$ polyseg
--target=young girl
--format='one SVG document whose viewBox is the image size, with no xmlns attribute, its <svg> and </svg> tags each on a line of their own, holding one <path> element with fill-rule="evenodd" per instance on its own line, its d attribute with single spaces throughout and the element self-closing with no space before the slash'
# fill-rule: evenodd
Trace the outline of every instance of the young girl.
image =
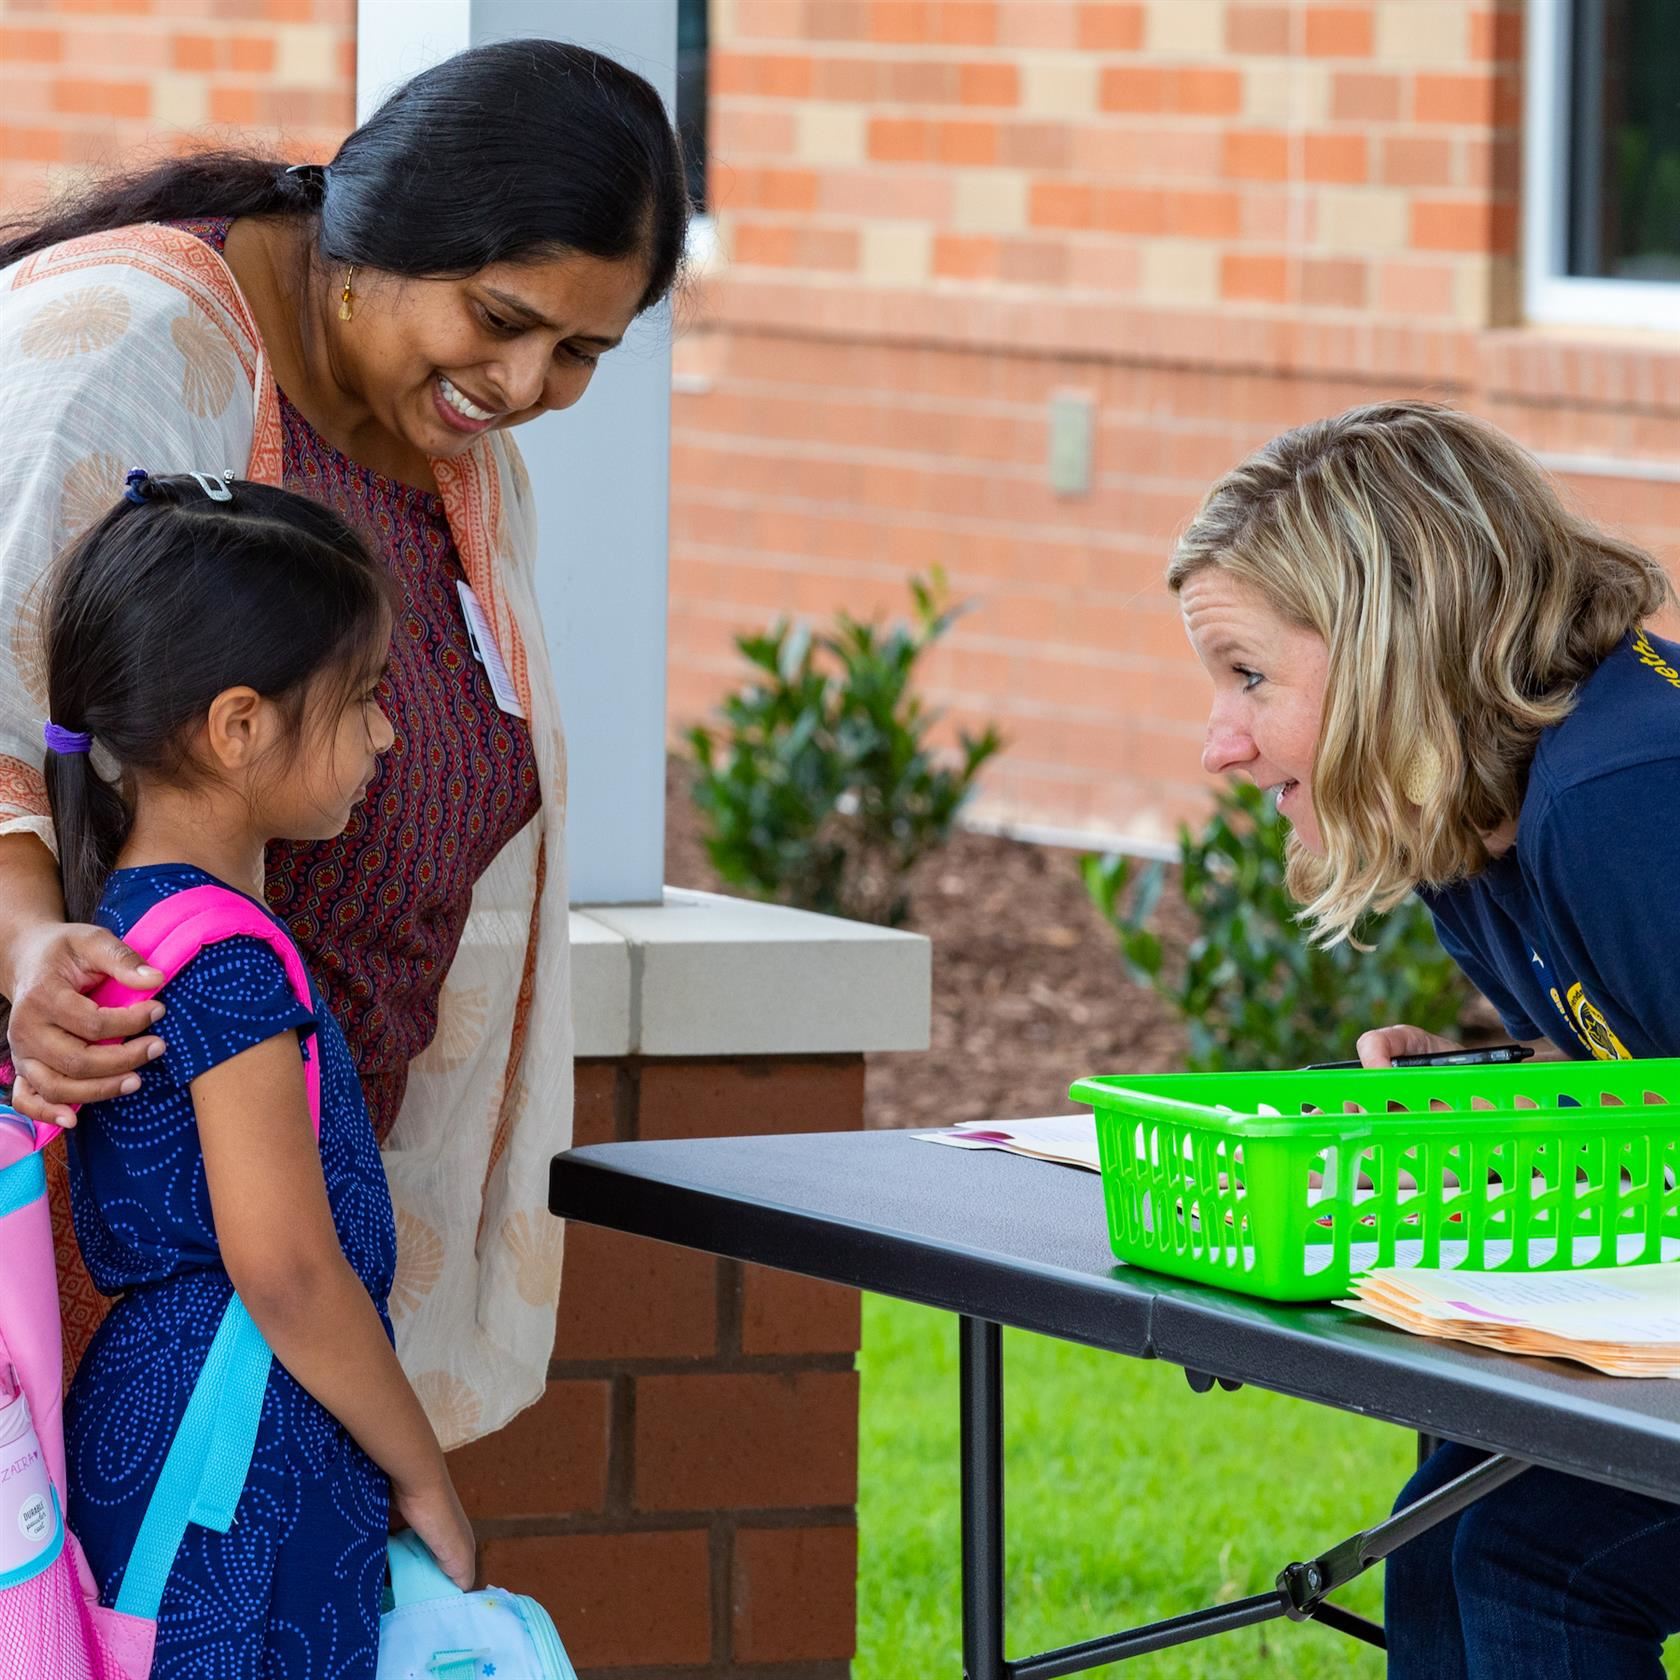
<svg viewBox="0 0 1680 1680">
<path fill-rule="evenodd" d="M 272 949 L 243 936 L 209 945 L 161 989 L 163 1051 L 124 1096 L 84 1108 L 71 1144 L 75 1228 L 95 1283 L 119 1299 L 82 1361 L 65 1403 L 71 1522 L 111 1605 L 162 1464 L 231 1293 L 236 1292 L 274 1353 L 252 1464 L 229 1532 L 189 1525 L 161 1600 L 155 1677 L 372 1677 L 390 1502 L 457 1581 L 470 1586 L 474 1543 L 433 1432 L 395 1357 L 386 1303 L 395 1264 L 394 1218 L 379 1155 L 346 1043 L 316 991 L 304 1010 Z M 48 608 L 47 777 L 68 917 L 126 934 L 150 907 L 176 893 L 219 883 L 261 903 L 268 840 L 329 838 L 342 830 L 393 736 L 376 696 L 392 629 L 385 579 L 374 560 L 336 515 L 280 489 L 194 474 L 154 478 L 133 472 L 126 496 L 61 561 Z M 320 1058 L 320 1136 L 312 1135 L 304 1057 Z"/>
</svg>

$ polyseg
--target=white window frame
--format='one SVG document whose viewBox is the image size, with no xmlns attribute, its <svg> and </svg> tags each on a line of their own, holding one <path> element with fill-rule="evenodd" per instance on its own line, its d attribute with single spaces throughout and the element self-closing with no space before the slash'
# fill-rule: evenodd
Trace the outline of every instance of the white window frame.
<svg viewBox="0 0 1680 1680">
<path fill-rule="evenodd" d="M 1527 52 L 1524 112 L 1525 133 L 1523 262 L 1525 314 L 1533 323 L 1647 329 L 1680 332 L 1680 283 L 1574 277 L 1567 274 L 1568 204 L 1571 147 L 1569 86 L 1572 25 L 1576 0 L 1530 0 L 1526 14 Z"/>
</svg>

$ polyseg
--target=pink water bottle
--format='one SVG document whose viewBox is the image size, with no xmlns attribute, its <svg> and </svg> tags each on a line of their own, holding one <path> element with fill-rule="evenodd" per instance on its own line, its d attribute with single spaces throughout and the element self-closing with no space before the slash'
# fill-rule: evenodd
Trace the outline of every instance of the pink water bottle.
<svg viewBox="0 0 1680 1680">
<path fill-rule="evenodd" d="M 25 1579 L 36 1571 L 32 1566 L 44 1567 L 60 1529 L 47 1464 L 30 1415 L 29 1406 L 11 1364 L 0 1365 L 0 1581 Z"/>
</svg>

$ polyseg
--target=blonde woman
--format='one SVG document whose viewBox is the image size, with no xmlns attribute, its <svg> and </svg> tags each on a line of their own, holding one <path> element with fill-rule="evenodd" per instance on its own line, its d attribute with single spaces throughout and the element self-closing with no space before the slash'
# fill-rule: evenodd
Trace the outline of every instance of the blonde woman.
<svg viewBox="0 0 1680 1680">
<path fill-rule="evenodd" d="M 1643 627 L 1674 596 L 1657 561 L 1567 511 L 1533 459 L 1494 429 L 1432 404 L 1394 403 L 1362 408 L 1282 435 L 1216 484 L 1180 543 L 1167 577 L 1215 691 L 1202 763 L 1210 772 L 1242 775 L 1272 791 L 1292 826 L 1290 881 L 1313 937 L 1332 943 L 1415 889 L 1431 907 L 1445 949 L 1499 1010 L 1508 1032 L 1548 1057 L 1680 1056 L 1680 648 Z M 1662 1680 L 1661 1641 L 1680 1629 L 1680 1507 L 1535 1468 L 1399 1551 L 1387 1565 L 1387 1621 L 1391 1680 Z M 1367 1067 L 1449 1043 L 1402 1023 L 1365 1032 L 1358 1048 Z M 1430 1458 L 1400 1498 L 1406 1505 L 1476 1461 L 1470 1449 L 1447 1444 Z"/>
</svg>

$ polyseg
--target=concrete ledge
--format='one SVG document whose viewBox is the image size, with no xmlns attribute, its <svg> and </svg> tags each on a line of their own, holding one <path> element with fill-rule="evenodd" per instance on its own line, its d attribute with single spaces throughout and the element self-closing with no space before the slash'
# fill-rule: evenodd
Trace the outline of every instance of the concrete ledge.
<svg viewBox="0 0 1680 1680">
<path fill-rule="evenodd" d="M 575 1050 L 579 1057 L 812 1054 L 925 1049 L 930 1041 L 931 944 L 920 935 L 702 892 L 666 887 L 661 905 L 572 909 Z"/>
<path fill-rule="evenodd" d="M 622 1055 L 631 1038 L 632 967 L 629 941 L 586 914 L 573 909 L 569 917 L 572 958 L 572 989 L 574 1028 L 578 1055 Z M 598 1045 L 619 1046 L 615 1049 L 596 1049 Z"/>
</svg>

